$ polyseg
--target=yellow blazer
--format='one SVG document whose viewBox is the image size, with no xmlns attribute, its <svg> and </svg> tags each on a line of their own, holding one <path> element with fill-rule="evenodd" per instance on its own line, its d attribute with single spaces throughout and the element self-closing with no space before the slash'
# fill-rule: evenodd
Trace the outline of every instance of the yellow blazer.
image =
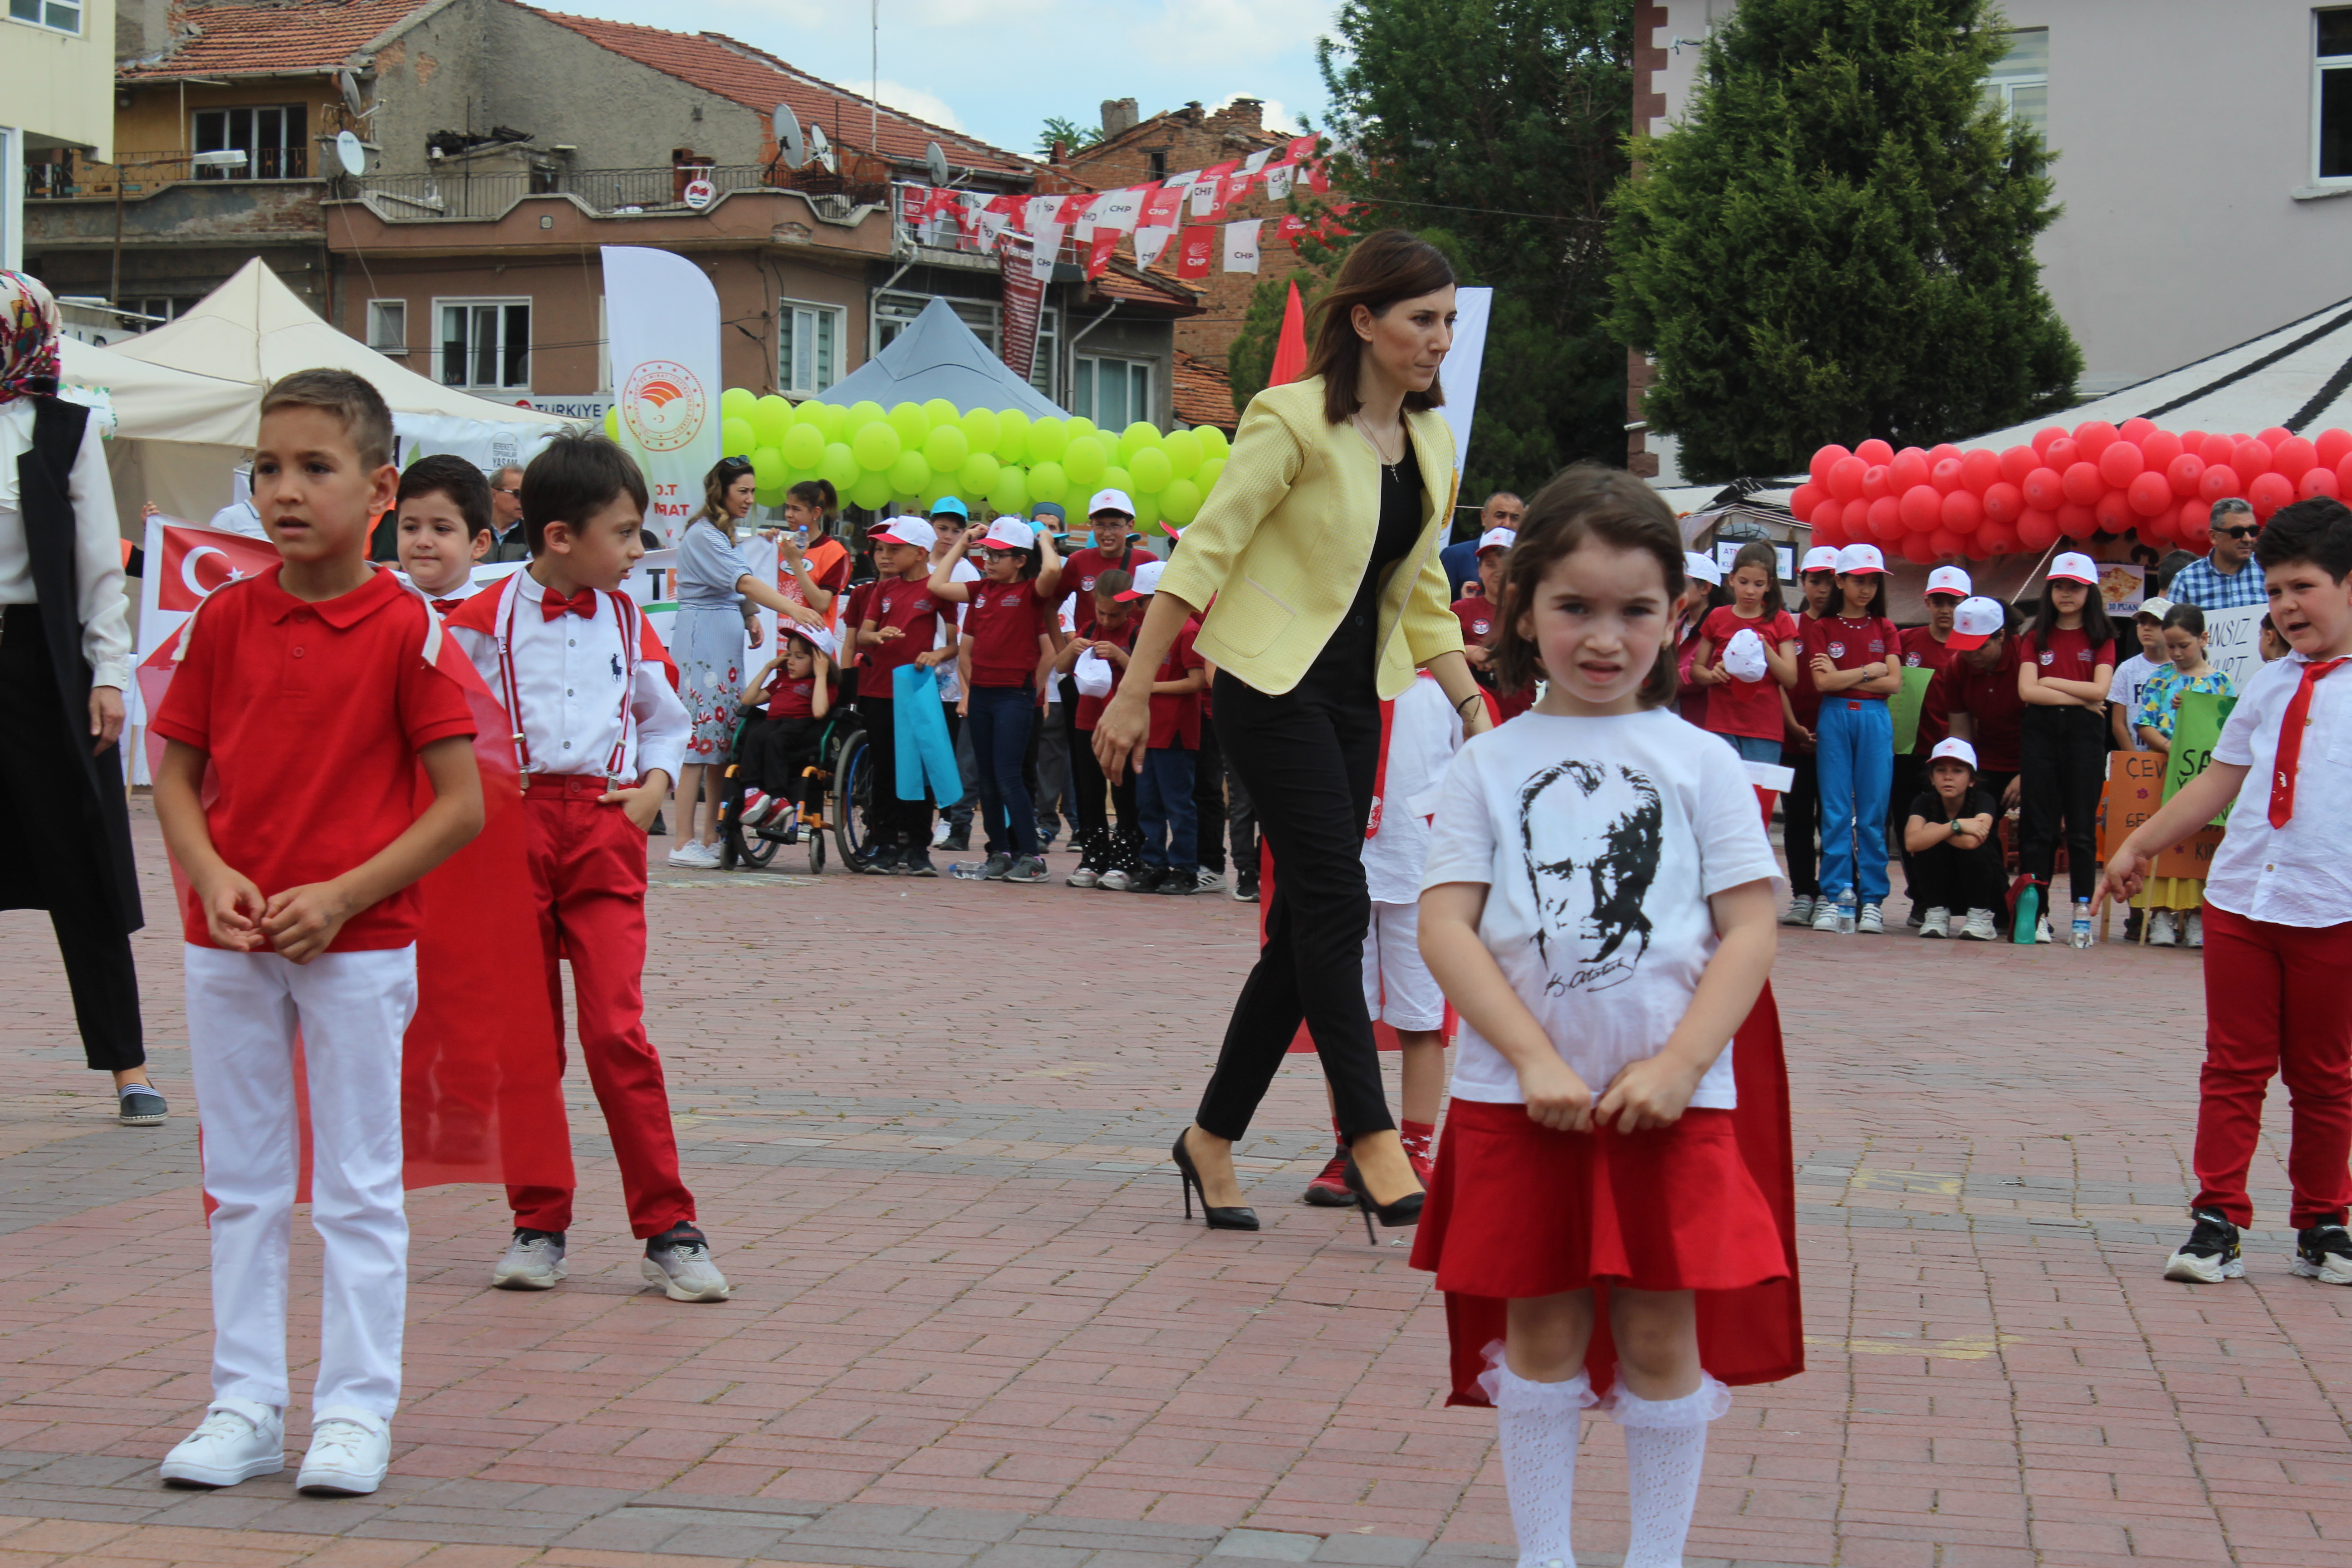
<svg viewBox="0 0 2352 1568">
<path fill-rule="evenodd" d="M 1280 695 L 1297 687 L 1342 620 L 1369 565 L 1378 527 L 1381 463 L 1370 444 L 1351 424 L 1331 425 L 1324 417 L 1321 376 L 1263 390 L 1244 412 L 1225 468 L 1160 580 L 1159 588 L 1198 606 L 1213 600 L 1195 642 L 1203 656 L 1260 692 Z M 1423 478 L 1423 523 L 1415 543 L 1392 570 L 1379 602 L 1377 688 L 1382 699 L 1394 699 L 1411 687 L 1417 667 L 1463 646 L 1459 622 L 1450 610 L 1439 547 L 1452 511 L 1456 483 L 1451 430 L 1437 411 L 1408 413 L 1404 422 Z"/>
</svg>

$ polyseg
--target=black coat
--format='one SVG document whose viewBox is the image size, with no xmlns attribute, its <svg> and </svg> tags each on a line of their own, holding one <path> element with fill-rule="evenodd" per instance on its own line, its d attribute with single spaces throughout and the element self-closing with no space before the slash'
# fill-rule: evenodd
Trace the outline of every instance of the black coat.
<svg viewBox="0 0 2352 1568">
<path fill-rule="evenodd" d="M 76 521 L 69 489 L 70 475 L 90 413 L 85 406 L 46 396 L 37 398 L 31 447 L 18 458 L 20 507 L 32 580 L 39 605 L 63 723 L 45 735 L 5 737 L 6 746 L 64 745 L 76 756 L 90 877 L 105 889 L 124 932 L 144 924 L 129 832 L 122 763 L 118 744 L 93 756 L 88 740 L 91 668 L 83 658 L 75 545 Z M 47 909 L 51 899 L 17 856 L 0 854 L 0 909 Z M 20 833 L 55 831 L 55 819 L 18 824 Z"/>
</svg>

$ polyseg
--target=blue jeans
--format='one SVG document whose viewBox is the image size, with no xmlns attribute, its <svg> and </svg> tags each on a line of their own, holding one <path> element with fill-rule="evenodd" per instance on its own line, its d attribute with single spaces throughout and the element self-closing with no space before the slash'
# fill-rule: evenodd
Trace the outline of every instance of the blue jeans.
<svg viewBox="0 0 2352 1568">
<path fill-rule="evenodd" d="M 970 693 L 968 729 L 978 775 L 978 791 L 988 853 L 1029 857 L 1037 854 L 1035 811 L 1024 778 L 1024 763 L 1034 712 L 1034 688 L 1025 683 L 1019 687 L 975 687 Z"/>
<path fill-rule="evenodd" d="M 1143 836 L 1141 857 L 1147 866 L 1188 873 L 1197 871 L 1197 824 L 1194 797 L 1197 782 L 1196 752 L 1184 748 L 1157 748 L 1149 750 L 1139 780 L 1138 805 Z"/>
<path fill-rule="evenodd" d="M 1720 738 L 1732 747 L 1744 762 L 1755 762 L 1776 765 L 1780 762 L 1782 745 L 1780 741 L 1720 733 Z"/>
<path fill-rule="evenodd" d="M 1885 829 L 1893 766 L 1891 716 L 1885 702 L 1874 698 L 1853 699 L 1832 693 L 1823 697 L 1817 736 L 1822 847 L 1820 883 L 1822 894 L 1835 900 L 1858 889 L 1860 903 L 1883 903 L 1890 891 Z"/>
</svg>

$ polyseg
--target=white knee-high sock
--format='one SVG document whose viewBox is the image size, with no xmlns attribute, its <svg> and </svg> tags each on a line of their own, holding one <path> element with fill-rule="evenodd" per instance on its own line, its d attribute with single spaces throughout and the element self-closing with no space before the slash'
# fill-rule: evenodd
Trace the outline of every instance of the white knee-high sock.
<svg viewBox="0 0 2352 1568">
<path fill-rule="evenodd" d="M 1727 1386 L 1702 1373 L 1700 1387 L 1689 1395 L 1668 1401 L 1649 1401 L 1633 1394 L 1620 1383 L 1611 1396 L 1611 1415 L 1625 1429 L 1632 1529 L 1623 1568 L 1680 1568 L 1702 1472 L 1707 1424 L 1727 1411 L 1730 1394 Z"/>
<path fill-rule="evenodd" d="M 1520 1378 L 1498 1361 L 1490 1372 L 1510 1507 L 1519 1547 L 1519 1568 L 1575 1568 L 1570 1532 L 1575 1465 L 1582 1409 L 1592 1402 L 1589 1379 L 1582 1371 L 1565 1382 L 1540 1383 Z"/>
</svg>

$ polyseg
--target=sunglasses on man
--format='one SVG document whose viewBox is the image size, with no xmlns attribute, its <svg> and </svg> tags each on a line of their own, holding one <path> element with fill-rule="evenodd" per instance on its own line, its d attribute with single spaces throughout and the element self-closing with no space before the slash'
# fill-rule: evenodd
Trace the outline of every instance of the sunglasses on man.
<svg viewBox="0 0 2352 1568">
<path fill-rule="evenodd" d="M 2250 524 L 2221 527 L 2210 529 L 2211 533 L 2234 540 L 2257 538 L 2262 531 L 2262 524 Z"/>
</svg>

